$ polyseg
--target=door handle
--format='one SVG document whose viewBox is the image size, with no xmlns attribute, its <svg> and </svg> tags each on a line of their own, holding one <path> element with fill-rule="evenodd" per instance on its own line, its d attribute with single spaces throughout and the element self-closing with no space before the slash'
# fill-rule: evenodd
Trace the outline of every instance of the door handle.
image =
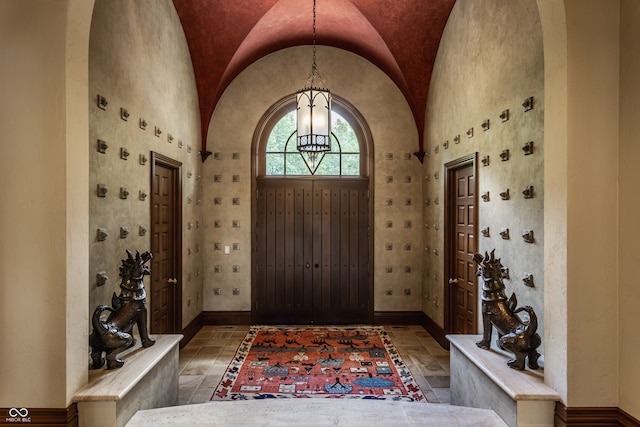
<svg viewBox="0 0 640 427">
<path fill-rule="evenodd" d="M 307 262 L 305 266 L 306 268 L 310 268 L 311 267 L 310 263 Z"/>
<path fill-rule="evenodd" d="M 168 280 L 167 278 L 167 283 L 170 284 L 177 284 L 177 279 L 175 278 L 169 278 Z"/>
<path fill-rule="evenodd" d="M 454 285 L 458 283 L 459 283 L 459 280 L 457 278 L 453 279 L 455 278 L 450 278 L 448 282 L 450 286 L 451 285 Z"/>
<path fill-rule="evenodd" d="M 313 266 L 316 268 L 319 268 L 320 265 L 317 263 Z"/>
</svg>

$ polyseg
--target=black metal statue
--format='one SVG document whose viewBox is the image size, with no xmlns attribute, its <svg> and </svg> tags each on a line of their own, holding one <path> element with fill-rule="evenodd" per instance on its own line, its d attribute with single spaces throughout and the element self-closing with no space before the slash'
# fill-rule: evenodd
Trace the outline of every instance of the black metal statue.
<svg viewBox="0 0 640 427">
<path fill-rule="evenodd" d="M 112 299 L 113 308 L 103 305 L 98 306 L 94 311 L 92 319 L 93 331 L 90 338 L 92 369 L 98 369 L 103 366 L 106 358 L 107 370 L 121 367 L 125 362 L 116 355 L 136 344 L 131 333 L 132 329 L 136 323 L 143 347 L 150 347 L 156 342 L 149 337 L 147 329 L 147 315 L 146 294 L 143 282 L 143 277 L 150 274 L 150 270 L 145 264 L 153 258 L 150 252 L 136 253 L 135 259 L 131 252 L 126 250 L 128 257 L 122 260 L 122 265 L 120 269 L 121 285 L 120 283 L 121 292 L 118 297 L 114 291 Z M 100 317 L 104 311 L 111 311 L 106 321 Z"/>
<path fill-rule="evenodd" d="M 478 265 L 477 275 L 482 279 L 482 314 L 484 331 L 482 340 L 476 343 L 478 347 L 489 350 L 492 331 L 492 326 L 495 326 L 499 336 L 497 343 L 500 348 L 514 353 L 515 357 L 507 363 L 510 368 L 525 370 L 525 358 L 530 369 L 538 369 L 538 359 L 540 355 L 536 349 L 541 345 L 541 337 L 536 333 L 537 327 L 537 317 L 531 306 L 516 308 L 518 302 L 514 292 L 507 301 L 504 284 L 502 278 L 504 270 L 500 258 L 495 259 L 494 251 L 483 256 L 477 252 L 473 258 Z M 529 317 L 529 321 L 522 321 L 517 314 L 522 311 L 526 311 Z"/>
</svg>

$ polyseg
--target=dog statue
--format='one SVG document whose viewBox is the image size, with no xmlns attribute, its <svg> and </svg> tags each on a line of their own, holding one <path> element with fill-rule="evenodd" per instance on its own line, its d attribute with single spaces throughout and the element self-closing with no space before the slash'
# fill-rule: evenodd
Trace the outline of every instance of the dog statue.
<svg viewBox="0 0 640 427">
<path fill-rule="evenodd" d="M 146 348 L 154 345 L 155 341 L 149 337 L 147 327 L 147 315 L 146 294 L 143 282 L 143 277 L 150 274 L 150 270 L 145 264 L 153 258 L 150 252 L 136 253 L 135 259 L 131 252 L 126 250 L 128 257 L 122 260 L 120 271 L 121 282 L 120 284 L 121 292 L 118 297 L 114 291 L 112 299 L 112 308 L 105 305 L 98 306 L 93 313 L 92 320 L 93 331 L 90 338 L 92 369 L 98 369 L 104 365 L 106 358 L 107 370 L 121 367 L 125 362 L 116 356 L 123 351 L 135 345 L 135 340 L 131 334 L 134 324 L 138 326 L 138 331 L 142 341 L 142 346 Z M 111 312 L 106 320 L 102 320 L 102 314 L 105 310 Z"/>
<path fill-rule="evenodd" d="M 477 275 L 482 279 L 482 316 L 484 330 L 482 340 L 476 343 L 478 347 L 489 350 L 493 326 L 495 326 L 499 336 L 497 343 L 499 347 L 515 354 L 515 358 L 507 362 L 508 366 L 515 369 L 524 370 L 526 358 L 530 369 L 538 369 L 538 359 L 540 355 L 536 350 L 541 344 L 541 338 L 536 332 L 538 326 L 536 314 L 530 306 L 516 308 L 518 302 L 514 292 L 507 301 L 505 287 L 502 279 L 504 271 L 500 258 L 495 259 L 494 251 L 483 256 L 477 252 L 472 258 L 478 265 Z M 525 310 L 529 316 L 529 321 L 522 321 L 516 314 Z"/>
</svg>

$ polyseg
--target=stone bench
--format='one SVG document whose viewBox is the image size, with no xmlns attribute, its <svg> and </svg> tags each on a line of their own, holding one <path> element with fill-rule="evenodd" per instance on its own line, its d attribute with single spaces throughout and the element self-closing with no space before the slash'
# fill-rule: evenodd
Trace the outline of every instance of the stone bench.
<svg viewBox="0 0 640 427">
<path fill-rule="evenodd" d="M 138 410 L 178 405 L 179 377 L 179 345 L 182 335 L 151 335 L 157 342 L 151 347 L 142 349 L 137 338 L 138 345 L 119 355 L 125 362 L 124 367 L 113 370 L 90 370 L 88 383 L 74 396 L 73 401 L 78 403 L 79 427 L 123 427 Z"/>
<path fill-rule="evenodd" d="M 451 378 L 451 404 L 456 405 L 494 410 L 508 425 L 513 427 L 536 426 L 554 426 L 555 402 L 560 400 L 560 395 L 544 383 L 544 373 L 540 370 L 533 371 L 528 369 L 524 371 L 515 370 L 507 366 L 508 356 L 493 350 L 484 350 L 477 347 L 475 343 L 481 339 L 481 335 L 448 335 L 447 339 L 451 342 L 450 362 Z"/>
</svg>

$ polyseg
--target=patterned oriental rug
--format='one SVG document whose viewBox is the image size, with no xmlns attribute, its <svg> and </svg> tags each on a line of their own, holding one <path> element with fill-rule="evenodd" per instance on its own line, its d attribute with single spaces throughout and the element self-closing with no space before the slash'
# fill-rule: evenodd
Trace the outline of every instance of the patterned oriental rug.
<svg viewBox="0 0 640 427">
<path fill-rule="evenodd" d="M 366 399 L 427 402 L 425 397 L 382 327 L 372 326 L 343 327 L 331 326 L 303 327 L 291 326 L 252 326 L 215 390 L 211 400 L 241 400 L 275 398 L 359 398 Z"/>
</svg>

